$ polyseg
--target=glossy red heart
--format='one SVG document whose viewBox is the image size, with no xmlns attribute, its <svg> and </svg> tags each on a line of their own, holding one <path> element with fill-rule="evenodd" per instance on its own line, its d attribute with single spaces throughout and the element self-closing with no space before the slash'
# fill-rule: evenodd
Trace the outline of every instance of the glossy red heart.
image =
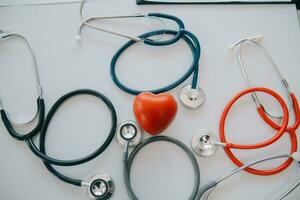
<svg viewBox="0 0 300 200">
<path fill-rule="evenodd" d="M 177 103 L 175 99 L 171 94 L 167 93 L 161 93 L 156 95 L 152 93 L 148 92 L 143 92 L 136 96 L 134 102 L 133 107 L 133 111 L 136 119 L 140 126 L 147 132 L 152 135 L 156 135 L 160 133 L 164 130 L 171 124 L 175 117 L 178 109 Z"/>
</svg>

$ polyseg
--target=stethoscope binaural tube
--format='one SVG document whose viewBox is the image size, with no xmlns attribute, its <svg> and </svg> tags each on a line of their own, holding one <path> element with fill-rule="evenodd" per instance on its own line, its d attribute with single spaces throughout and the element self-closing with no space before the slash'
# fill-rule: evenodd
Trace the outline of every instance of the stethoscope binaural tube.
<svg viewBox="0 0 300 200">
<path fill-rule="evenodd" d="M 260 148 L 264 147 L 273 143 L 281 137 L 284 133 L 288 124 L 289 117 L 288 113 L 288 109 L 282 97 L 275 92 L 267 88 L 258 87 L 256 88 L 251 88 L 244 90 L 240 92 L 231 99 L 231 100 L 226 106 L 221 116 L 220 125 L 220 129 L 219 127 L 221 142 L 227 143 L 226 144 L 225 148 L 246 149 L 251 149 Z M 280 129 L 275 136 L 263 142 L 262 142 L 255 144 L 244 145 L 229 143 L 226 142 L 225 135 L 225 121 L 230 110 L 234 103 L 240 98 L 245 95 L 254 92 L 262 92 L 270 95 L 276 99 L 280 105 L 284 114 L 283 115 L 283 121 Z M 260 107 L 257 107 L 258 112 L 263 112 L 262 106 L 258 106 Z"/>
<path fill-rule="evenodd" d="M 83 9 L 86 2 L 86 0 L 81 1 L 80 10 L 81 24 L 80 26 L 76 38 L 79 39 L 81 38 L 81 32 L 83 27 L 86 26 L 92 29 L 122 37 L 138 42 L 142 41 L 144 43 L 148 45 L 155 46 L 162 46 L 174 44 L 176 42 L 181 38 L 184 33 L 185 28 L 184 24 L 181 19 L 175 16 L 167 14 L 161 13 L 146 13 L 148 14 L 139 13 L 131 15 L 112 16 L 92 17 L 88 19 L 84 19 L 83 16 Z M 142 18 L 142 17 L 146 18 L 147 17 L 151 18 L 153 17 L 158 19 L 162 22 L 161 18 L 162 19 L 167 19 L 175 22 L 178 26 L 178 30 L 176 34 L 173 38 L 166 40 L 154 40 L 147 38 L 139 36 L 134 36 L 114 31 L 102 28 L 98 26 L 96 26 L 90 23 L 90 22 L 99 20 L 116 19 Z"/>
<path fill-rule="evenodd" d="M 156 89 L 150 90 L 150 92 L 155 93 L 160 93 L 168 91 L 178 86 L 182 83 L 190 76 L 193 74 L 193 78 L 191 87 L 194 89 L 197 87 L 198 75 L 198 65 L 201 53 L 201 47 L 199 42 L 196 36 L 192 33 L 184 29 L 184 33 L 181 38 L 187 43 L 191 50 L 193 55 L 193 60 L 192 64 L 182 77 L 170 84 L 164 87 Z M 119 58 L 124 52 L 127 49 L 131 46 L 136 43 L 133 39 L 125 44 L 116 52 L 111 61 L 110 70 L 111 76 L 113 81 L 116 85 L 118 87 L 125 92 L 126 92 L 133 95 L 137 95 L 143 91 L 130 88 L 122 83 L 118 78 L 116 74 L 116 65 Z M 176 31 L 170 30 L 156 30 L 158 31 L 154 31 L 146 33 L 140 36 L 142 38 L 146 38 L 157 35 L 164 34 L 176 35 L 177 33 Z"/>
<path fill-rule="evenodd" d="M 294 131 L 299 127 L 300 121 L 300 116 L 299 105 L 296 96 L 292 91 L 289 85 L 287 80 L 282 74 L 279 68 L 271 56 L 268 52 L 263 46 L 258 43 L 264 38 L 260 35 L 259 36 L 246 38 L 243 39 L 230 46 L 231 51 L 232 50 L 236 48 L 237 48 L 237 58 L 239 65 L 240 68 L 246 83 L 249 88 L 253 87 L 253 84 L 247 72 L 244 61 L 243 62 L 242 51 L 243 44 L 248 42 L 249 43 L 253 44 L 262 51 L 268 60 L 270 61 L 271 65 L 279 77 L 284 87 L 289 98 L 290 105 L 288 106 L 293 106 L 295 118 L 295 120 L 294 124 L 289 127 L 287 127 L 286 131 Z M 251 94 L 254 102 L 256 103 L 254 104 L 261 106 L 263 109 L 263 113 L 260 113 L 261 117 L 271 126 L 275 129 L 279 130 L 280 128 L 281 127 L 274 122 L 269 118 L 273 118 L 282 119 L 282 116 L 276 116 L 272 114 L 265 109 L 256 93 L 255 92 Z"/>
<path fill-rule="evenodd" d="M 238 94 L 228 103 L 223 112 L 221 117 L 219 130 L 221 143 L 225 144 L 224 150 L 228 156 L 236 165 L 240 167 L 244 165 L 233 153 L 230 149 L 252 149 L 261 148 L 269 145 L 275 142 L 286 132 L 286 128 L 288 124 L 289 115 L 288 114 L 288 109 L 283 99 L 275 92 L 269 89 L 265 88 L 251 88 L 244 90 Z M 275 136 L 263 142 L 256 144 L 244 145 L 238 144 L 228 143 L 225 135 L 225 121 L 227 116 L 230 109 L 237 100 L 244 95 L 254 92 L 263 92 L 272 96 L 276 99 L 282 108 L 283 112 L 283 121 L 280 129 Z M 292 162 L 292 159 L 289 158 L 282 164 L 280 166 L 273 169 L 265 170 L 260 170 L 252 168 L 246 168 L 245 170 L 250 173 L 258 175 L 272 175 L 280 172 L 287 168 Z M 294 131 L 290 131 L 289 133 L 291 140 L 291 153 L 297 151 L 297 139 L 296 135 Z M 259 113 L 263 113 L 263 110 L 261 106 L 257 108 Z"/>
<path fill-rule="evenodd" d="M 19 140 L 26 140 L 38 134 L 41 129 L 44 122 L 45 106 L 43 98 L 42 88 L 40 83 L 39 76 L 37 60 L 34 52 L 28 40 L 22 35 L 17 33 L 13 33 L 2 30 L 0 30 L 0 40 L 4 40 L 12 38 L 20 38 L 25 43 L 28 48 L 30 52 L 33 63 L 33 66 L 36 84 L 38 94 L 37 101 L 37 110 L 33 118 L 28 121 L 20 123 L 15 123 L 10 120 L 7 115 L 3 105 L 2 104 L 1 97 L 0 100 L 0 107 L 1 117 L 4 124 L 9 134 L 13 137 Z M 27 125 L 36 120 L 37 118 L 38 120 L 36 125 L 30 132 L 26 133 L 18 133 L 14 128 L 14 126 L 22 126 Z"/>
<path fill-rule="evenodd" d="M 294 93 L 290 93 L 290 96 L 292 100 L 294 116 L 295 116 L 295 121 L 293 125 L 289 126 L 286 128 L 286 132 L 295 132 L 298 128 L 300 124 L 300 111 L 298 102 L 296 97 Z M 266 123 L 267 123 L 273 128 L 277 130 L 278 130 L 282 127 L 276 123 L 271 119 L 270 118 L 266 113 L 267 112 L 259 112 L 260 115 Z"/>
</svg>

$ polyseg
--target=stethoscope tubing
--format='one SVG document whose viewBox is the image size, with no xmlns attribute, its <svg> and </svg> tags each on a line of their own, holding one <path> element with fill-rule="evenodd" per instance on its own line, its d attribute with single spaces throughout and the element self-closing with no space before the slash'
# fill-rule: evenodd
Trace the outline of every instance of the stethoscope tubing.
<svg viewBox="0 0 300 200">
<path fill-rule="evenodd" d="M 196 89 L 198 78 L 198 65 L 201 53 L 201 47 L 199 41 L 196 36 L 192 33 L 184 29 L 183 33 L 184 33 L 181 38 L 187 43 L 191 50 L 193 55 L 193 61 L 190 67 L 184 75 L 174 82 L 164 87 L 157 89 L 150 90 L 150 92 L 157 94 L 160 93 L 168 91 L 178 86 L 182 83 L 193 73 L 192 88 Z M 130 88 L 122 83 L 118 78 L 116 72 L 116 65 L 119 58 L 122 54 L 128 48 L 132 45 L 136 43 L 136 41 L 132 40 L 130 40 L 130 41 L 126 43 L 116 52 L 111 61 L 110 70 L 110 72 L 112 79 L 116 86 L 125 92 L 133 95 L 137 95 L 142 92 L 145 92 L 143 91 Z M 176 35 L 178 32 L 171 30 L 159 30 L 155 31 L 152 31 L 144 34 L 139 37 L 145 38 L 161 34 L 167 34 Z"/>
<path fill-rule="evenodd" d="M 47 163 L 60 166 L 72 166 L 81 164 L 87 162 L 96 157 L 100 154 L 106 149 L 113 139 L 117 123 L 117 117 L 116 112 L 113 105 L 107 97 L 100 93 L 93 90 L 87 89 L 80 89 L 82 90 L 77 90 L 66 94 L 61 97 L 57 101 L 52 107 L 48 113 L 45 120 L 43 127 L 40 134 L 40 149 L 35 145 L 32 138 L 25 141 L 33 153 Z M 108 108 L 110 112 L 111 116 L 112 123 L 109 135 L 105 141 L 102 146 L 92 153 L 84 157 L 78 159 L 68 160 L 61 160 L 50 157 L 46 155 L 45 150 L 44 143 L 48 127 L 54 115 L 57 111 L 60 106 L 68 99 L 72 97 L 81 94 L 85 94 L 94 96 L 101 100 Z"/>
<path fill-rule="evenodd" d="M 148 37 L 138 36 L 143 39 L 144 43 L 153 46 L 164 46 L 173 44 L 177 42 L 182 37 L 185 32 L 185 27 L 183 22 L 182 21 L 182 20 L 175 16 L 162 13 L 148 13 L 148 16 L 151 17 L 155 17 L 169 19 L 177 23 L 178 27 L 178 30 L 176 35 L 170 39 L 169 40 L 159 41 L 148 39 Z M 166 30 L 165 31 L 166 33 Z"/>
<path fill-rule="evenodd" d="M 286 128 L 286 132 L 293 132 L 297 130 L 299 126 L 300 122 L 300 111 L 298 101 L 294 93 L 290 93 L 290 96 L 292 100 L 293 107 L 295 119 L 295 123 L 294 121 L 293 125 L 289 126 Z M 261 110 L 259 113 L 263 120 L 267 123 L 273 128 L 277 130 L 278 130 L 282 127 L 281 126 L 277 124 L 269 117 L 268 116 L 265 112 L 261 112 Z"/>
<path fill-rule="evenodd" d="M 28 40 L 22 35 L 17 33 L 9 32 L 4 30 L 0 30 L 0 40 L 3 39 L 9 39 L 15 37 L 19 38 L 25 43 L 28 48 L 31 57 L 33 62 L 34 77 L 35 77 L 37 93 L 38 93 L 37 102 L 37 110 L 33 118 L 28 121 L 21 123 L 15 123 L 10 120 L 7 115 L 3 105 L 2 104 L 1 97 L 0 100 L 0 107 L 1 117 L 4 124 L 9 134 L 14 138 L 21 141 L 26 140 L 38 134 L 42 127 L 44 121 L 45 109 L 45 104 L 43 99 L 42 88 L 40 82 L 38 67 L 37 60 L 36 56 L 32 47 Z M 32 130 L 27 133 L 20 133 L 14 129 L 15 124 L 16 125 L 21 125 L 21 126 L 30 124 L 31 123 L 37 119 L 38 118 L 37 124 L 35 126 Z"/>
<path fill-rule="evenodd" d="M 295 131 L 291 130 L 287 131 L 287 128 L 289 120 L 289 116 L 288 109 L 282 97 L 274 91 L 267 88 L 261 88 L 251 88 L 244 90 L 236 95 L 227 105 L 224 110 L 221 117 L 219 131 L 220 137 L 220 141 L 225 144 L 224 150 L 227 155 L 233 163 L 240 167 L 244 165 L 233 153 L 230 149 L 253 149 L 262 148 L 271 144 L 275 142 L 286 132 L 288 132 L 291 140 L 291 153 L 296 152 L 298 147 L 297 146 L 297 139 Z M 231 108 L 236 101 L 241 97 L 245 95 L 254 92 L 263 92 L 272 96 L 276 99 L 282 108 L 283 112 L 283 121 L 281 126 L 276 135 L 269 139 L 260 143 L 247 145 L 243 144 L 238 144 L 228 143 L 225 134 L 225 124 L 226 118 Z M 247 172 L 258 175 L 272 175 L 280 172 L 284 170 L 291 164 L 293 160 L 289 157 L 284 163 L 277 167 L 273 169 L 262 170 L 256 169 L 250 167 L 245 169 Z M 266 122 L 266 120 L 270 120 L 266 115 L 262 107 L 260 105 L 257 109 L 260 116 L 264 116 L 263 118 Z M 299 112 L 295 107 L 295 113 Z M 294 104 L 297 108 L 298 105 L 299 104 Z"/>
<path fill-rule="evenodd" d="M 193 190 L 191 194 L 188 199 L 189 200 L 195 200 L 199 189 L 200 183 L 200 171 L 198 163 L 193 153 L 185 144 L 178 140 L 174 138 L 166 136 L 155 136 L 145 140 L 133 149 L 128 158 L 128 146 L 129 145 L 125 146 L 125 150 L 123 154 L 123 175 L 125 184 L 127 191 L 128 194 L 131 200 L 137 200 L 141 199 L 137 197 L 131 185 L 130 178 L 131 170 L 131 166 L 133 162 L 135 157 L 141 149 L 147 145 L 157 142 L 169 142 L 181 148 L 186 154 L 189 158 L 192 164 L 194 172 L 194 177 L 195 177 Z"/>
<path fill-rule="evenodd" d="M 38 97 L 37 102 L 37 110 L 38 120 L 37 124 L 30 132 L 26 133 L 19 133 L 16 131 L 8 118 L 4 109 L 0 110 L 2 120 L 9 134 L 14 138 L 22 141 L 27 140 L 33 137 L 38 134 L 41 130 L 44 122 L 45 110 L 45 105 L 44 101 L 42 97 Z"/>
<path fill-rule="evenodd" d="M 242 149 L 255 149 L 264 147 L 269 145 L 273 143 L 279 139 L 284 133 L 288 124 L 289 116 L 288 109 L 282 97 L 274 91 L 267 88 L 259 87 L 256 87 L 252 88 L 246 89 L 240 92 L 232 98 L 232 99 L 226 106 L 221 116 L 219 130 L 221 142 L 225 143 L 226 144 L 225 148 Z M 265 141 L 257 143 L 258 144 L 240 144 L 228 143 L 226 142 L 225 129 L 225 125 L 226 119 L 231 108 L 235 102 L 243 96 L 253 92 L 262 92 L 270 95 L 276 99 L 280 105 L 282 109 L 283 113 L 283 121 L 281 126 L 278 132 L 271 138 Z M 263 111 L 262 107 L 257 107 L 258 112 L 263 112 Z"/>
<path fill-rule="evenodd" d="M 293 160 L 292 158 L 287 158 L 283 163 L 278 166 L 271 169 L 256 169 L 252 167 L 245 168 L 244 170 L 252 174 L 257 175 L 264 176 L 268 176 L 280 173 L 286 169 L 292 164 Z M 239 160 L 234 154 L 231 150 L 230 148 L 224 148 L 224 150 L 227 155 L 230 159 L 236 166 L 240 167 L 244 165 L 244 163 Z M 291 148 L 290 153 L 293 153 L 297 151 L 298 147 L 297 137 L 295 132 L 289 132 L 288 131 L 291 142 Z"/>
<path fill-rule="evenodd" d="M 155 46 L 161 46 L 170 45 L 178 41 L 182 36 L 185 29 L 185 27 L 183 21 L 179 18 L 173 15 L 166 14 L 162 13 L 156 13 L 141 14 L 143 13 L 131 15 L 109 16 L 97 17 L 93 17 L 86 19 L 84 19 L 83 14 L 83 9 L 86 1 L 84 0 L 81 2 L 80 9 L 80 14 L 81 22 L 82 22 L 79 28 L 78 35 L 80 39 L 81 32 L 83 27 L 86 26 L 92 29 L 121 37 L 136 41 L 137 42 L 141 41 L 148 45 Z M 95 20 L 112 19 L 116 19 L 134 18 L 147 17 L 155 17 L 159 19 L 161 18 L 171 20 L 175 22 L 178 26 L 178 30 L 176 35 L 172 38 L 167 40 L 162 41 L 152 40 L 148 38 L 143 38 L 139 36 L 139 37 L 134 36 L 119 32 L 117 32 L 99 27 L 92 24 L 90 22 Z"/>
<path fill-rule="evenodd" d="M 253 84 L 247 72 L 245 63 L 244 63 L 242 55 L 242 48 L 244 44 L 244 43 L 249 42 L 254 45 L 261 50 L 266 57 L 269 61 L 274 70 L 277 74 L 286 90 L 286 91 L 290 98 L 289 97 L 289 102 L 290 102 L 288 110 L 293 106 L 295 118 L 295 121 L 293 125 L 289 126 L 286 128 L 286 132 L 292 131 L 296 131 L 299 126 L 300 122 L 300 116 L 299 105 L 296 96 L 292 91 L 289 85 L 287 80 L 282 74 L 279 68 L 272 57 L 264 47 L 258 43 L 262 36 L 258 36 L 260 37 L 252 37 L 243 39 L 235 43 L 233 46 L 234 47 L 238 48 L 237 55 L 237 59 L 245 81 L 248 87 L 249 88 L 253 87 Z M 277 130 L 278 130 L 282 127 L 281 126 L 275 123 L 271 118 L 276 118 L 281 120 L 282 116 L 277 116 L 273 115 L 265 109 L 255 92 L 252 93 L 253 101 L 263 109 L 263 112 L 259 112 L 260 115 L 264 120 L 267 123 L 272 127 Z"/>
<path fill-rule="evenodd" d="M 51 164 L 63 166 L 72 166 L 81 164 L 89 161 L 101 154 L 104 150 L 105 151 L 113 139 L 117 124 L 117 116 L 113 105 L 107 97 L 101 93 L 93 90 L 87 89 L 82 89 L 73 91 L 62 96 L 57 101 L 52 107 L 46 117 L 45 122 L 41 131 L 40 135 L 39 146 L 39 150 L 35 145 L 31 138 L 27 143 L 30 148 L 33 152 L 36 155 L 42 159 L 45 166 L 50 172 L 61 180 L 67 183 L 77 186 L 82 186 L 82 180 L 72 178 L 62 174 L 55 169 Z M 87 156 L 79 159 L 73 160 L 59 160 L 48 156 L 46 153 L 45 143 L 47 130 L 50 123 L 53 117 L 58 110 L 61 105 L 69 99 L 73 97 L 79 95 L 90 95 L 95 97 L 105 103 L 109 110 L 111 115 L 111 119 L 112 123 L 110 131 L 108 136 L 102 145 L 95 151 Z"/>
<path fill-rule="evenodd" d="M 248 169 L 252 166 L 257 164 L 265 162 L 271 160 L 279 159 L 283 158 L 287 158 L 292 159 L 293 162 L 292 154 L 281 154 L 283 155 L 279 155 L 261 159 L 251 162 L 247 164 L 244 164 L 241 166 L 217 179 L 215 179 L 211 181 L 199 189 L 199 194 L 198 192 L 197 200 L 200 200 L 204 194 L 218 186 L 218 184 L 234 175 L 243 170 Z M 300 182 L 299 183 L 300 180 L 298 180 L 294 186 L 278 198 L 276 200 L 280 199 L 280 200 L 287 196 L 289 194 L 298 186 Z"/>
</svg>

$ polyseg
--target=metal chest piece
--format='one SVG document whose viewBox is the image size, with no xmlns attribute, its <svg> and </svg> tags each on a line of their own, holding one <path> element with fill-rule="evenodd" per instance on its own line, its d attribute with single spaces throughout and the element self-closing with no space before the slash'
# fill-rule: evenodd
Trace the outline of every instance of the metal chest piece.
<svg viewBox="0 0 300 200">
<path fill-rule="evenodd" d="M 143 136 L 141 128 L 139 127 L 135 121 L 128 120 L 123 122 L 118 126 L 116 134 L 116 141 L 120 144 L 124 146 L 128 141 L 129 143 L 129 147 L 133 147 L 138 145 L 142 140 L 142 136 Z"/>
<path fill-rule="evenodd" d="M 195 134 L 192 140 L 192 149 L 194 153 L 201 156 L 206 157 L 212 156 L 216 151 L 218 147 L 215 135 L 210 131 L 209 130 L 205 130 L 202 134 Z"/>
<path fill-rule="evenodd" d="M 179 96 L 180 101 L 186 106 L 190 108 L 195 109 L 201 106 L 205 103 L 205 94 L 203 90 L 198 85 L 194 90 L 191 85 L 185 85 L 181 90 Z"/>
<path fill-rule="evenodd" d="M 92 177 L 89 181 L 87 189 L 89 196 L 92 200 L 106 200 L 110 198 L 113 194 L 115 190 L 115 186 L 113 181 L 110 176 L 109 176 L 106 174 L 100 174 Z"/>
</svg>

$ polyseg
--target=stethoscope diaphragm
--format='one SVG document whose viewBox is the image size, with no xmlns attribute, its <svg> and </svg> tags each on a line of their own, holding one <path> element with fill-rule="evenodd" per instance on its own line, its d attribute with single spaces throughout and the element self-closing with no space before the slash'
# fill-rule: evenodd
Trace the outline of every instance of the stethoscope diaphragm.
<svg viewBox="0 0 300 200">
<path fill-rule="evenodd" d="M 205 99 L 206 99 L 203 89 L 198 86 L 196 88 L 192 88 L 192 85 L 189 84 L 189 85 L 184 86 L 181 90 L 179 94 L 179 98 L 182 103 L 186 106 L 190 108 L 195 109 L 201 106 L 205 103 Z"/>
<path fill-rule="evenodd" d="M 106 200 L 110 198 L 113 194 L 115 190 L 115 186 L 113 181 L 111 177 L 109 175 L 105 174 L 99 174 L 94 176 L 93 176 L 86 185 L 88 186 L 87 189 L 88 194 L 91 199 L 94 200 Z"/>
<path fill-rule="evenodd" d="M 142 130 L 135 121 L 128 120 L 121 123 L 118 127 L 116 133 L 116 141 L 123 146 L 128 142 L 129 143 L 129 147 L 133 147 L 138 145 L 142 140 L 143 137 Z"/>
<path fill-rule="evenodd" d="M 215 134 L 212 131 L 208 130 L 204 130 L 202 133 L 194 135 L 194 136 L 192 140 L 192 144 L 191 144 L 193 152 L 198 155 L 204 157 L 209 157 L 213 155 L 214 155 L 218 148 L 218 146 L 225 146 L 225 145 L 217 141 Z"/>
</svg>

